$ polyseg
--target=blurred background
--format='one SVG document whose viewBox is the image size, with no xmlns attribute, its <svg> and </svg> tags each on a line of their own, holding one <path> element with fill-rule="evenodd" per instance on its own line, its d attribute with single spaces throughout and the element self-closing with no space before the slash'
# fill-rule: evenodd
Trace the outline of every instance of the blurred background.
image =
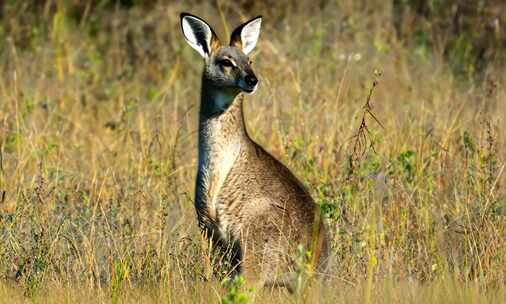
<svg viewBox="0 0 506 304">
<path fill-rule="evenodd" d="M 95 37 L 101 33 L 107 34 L 120 15 L 138 16 L 136 21 L 124 20 L 127 43 L 134 43 L 139 39 L 136 34 L 149 31 L 149 26 L 154 26 L 160 31 L 165 27 L 165 35 L 169 36 L 167 26 L 170 21 L 171 7 L 193 7 L 197 5 L 215 12 L 207 18 L 220 17 L 233 22 L 253 14 L 262 13 L 273 20 L 266 25 L 276 29 L 281 29 L 293 22 L 303 23 L 306 28 L 322 28 L 331 32 L 320 38 L 324 44 L 330 44 L 339 38 L 357 36 L 360 30 L 365 29 L 384 32 L 385 40 L 396 40 L 426 55 L 443 56 L 455 72 L 469 74 L 483 71 L 487 65 L 504 61 L 505 33 L 505 2 L 498 0 L 479 0 L 475 1 L 441 0 L 344 1 L 235 1 L 231 4 L 224 1 L 184 1 L 177 5 L 170 1 L 103 0 L 89 1 L 67 0 L 63 1 L 4 1 L 0 7 L 0 16 L 2 20 L 2 35 L 11 39 L 15 46 L 26 51 L 34 47 L 54 29 L 54 16 L 59 13 L 64 14 L 58 22 L 64 22 L 71 30 L 87 28 L 80 35 Z M 148 15 L 154 17 L 154 10 L 160 19 L 147 21 Z M 377 26 L 381 28 L 368 28 L 368 26 Z M 215 14 L 220 8 L 222 13 Z"/>
<path fill-rule="evenodd" d="M 196 139 L 202 60 L 185 42 L 180 31 L 179 14 L 184 10 L 208 20 L 224 44 L 236 25 L 260 14 L 264 17 L 259 41 L 252 55 L 254 71 L 260 78 L 259 90 L 245 104 L 247 126 L 252 137 L 291 168 L 306 185 L 324 211 L 332 234 L 335 287 L 329 294 L 348 303 L 341 290 L 356 290 L 358 304 L 375 295 L 418 302 L 437 289 L 434 301 L 445 300 L 449 287 L 423 289 L 424 284 L 451 281 L 457 293 L 471 282 L 474 287 L 463 299 L 497 302 L 493 295 L 481 296 L 481 291 L 498 290 L 506 281 L 506 193 L 504 189 L 506 92 L 504 66 L 506 58 L 506 2 L 501 0 L 277 1 L 147 1 L 8 0 L 0 2 L 0 295 L 13 300 L 47 295 L 49 290 L 79 286 L 69 294 L 95 290 L 107 299 L 123 297 L 127 290 L 148 286 L 164 287 L 166 300 L 177 301 L 188 296 L 203 300 L 215 292 L 199 287 L 210 279 L 214 262 L 197 229 L 193 200 L 197 150 Z M 219 296 L 231 291 L 219 284 L 213 286 Z M 381 291 L 388 279 L 401 283 Z"/>
</svg>

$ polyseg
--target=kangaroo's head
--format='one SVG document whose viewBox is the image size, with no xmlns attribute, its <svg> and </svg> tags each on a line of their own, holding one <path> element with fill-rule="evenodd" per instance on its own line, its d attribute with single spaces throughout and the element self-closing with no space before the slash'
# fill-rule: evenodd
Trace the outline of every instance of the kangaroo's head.
<svg viewBox="0 0 506 304">
<path fill-rule="evenodd" d="M 212 28 L 203 20 L 191 14 L 181 13 L 181 25 L 184 36 L 189 45 L 196 50 L 204 58 L 205 62 L 203 77 L 203 84 L 206 90 L 210 90 L 215 96 L 219 95 L 221 105 L 215 105 L 222 108 L 227 107 L 239 92 L 253 93 L 257 89 L 258 80 L 251 67 L 251 61 L 248 56 L 255 46 L 259 36 L 261 24 L 261 16 L 257 17 L 237 27 L 232 33 L 229 45 L 222 45 Z"/>
</svg>

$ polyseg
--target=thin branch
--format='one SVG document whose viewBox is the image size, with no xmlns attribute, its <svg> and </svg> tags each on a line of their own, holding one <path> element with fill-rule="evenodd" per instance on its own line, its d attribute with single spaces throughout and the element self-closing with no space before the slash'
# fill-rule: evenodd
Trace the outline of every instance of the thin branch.
<svg viewBox="0 0 506 304">
<path fill-rule="evenodd" d="M 376 154 L 375 143 L 373 139 L 373 135 L 367 123 L 367 116 L 370 116 L 382 129 L 386 129 L 384 126 L 372 111 L 371 100 L 375 89 L 379 83 L 377 78 L 381 77 L 381 73 L 376 70 L 374 74 L 376 78 L 373 82 L 371 88 L 370 88 L 364 105 L 363 106 L 363 111 L 360 124 L 357 133 L 350 138 L 354 140 L 352 152 L 350 159 L 350 166 L 348 174 L 349 179 L 355 170 L 358 165 L 358 162 L 363 158 L 367 151 L 367 146 Z"/>
</svg>

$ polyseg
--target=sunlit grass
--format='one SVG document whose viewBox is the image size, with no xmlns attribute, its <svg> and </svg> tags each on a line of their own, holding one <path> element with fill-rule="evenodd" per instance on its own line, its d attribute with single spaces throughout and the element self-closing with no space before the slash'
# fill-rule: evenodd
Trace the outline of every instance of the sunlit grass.
<svg viewBox="0 0 506 304">
<path fill-rule="evenodd" d="M 155 3 L 151 6 L 89 8 L 88 13 L 76 16 L 69 2 L 48 1 L 37 15 L 22 5 L 5 6 L 1 32 L 4 42 L 0 50 L 0 300 L 44 302 L 141 302 L 217 302 L 231 290 L 212 277 L 209 252 L 198 231 L 192 200 L 196 167 L 196 137 L 201 60 L 184 42 L 179 27 L 179 11 L 192 11 L 210 21 L 225 42 L 222 15 L 230 28 L 254 13 L 223 3 L 221 15 L 215 6 Z M 476 82 L 456 76 L 438 54 L 419 54 L 399 41 L 388 24 L 389 6 L 375 3 L 366 11 L 347 0 L 321 10 L 310 3 L 286 9 L 257 6 L 265 12 L 259 44 L 252 57 L 260 83 L 257 94 L 246 97 L 246 119 L 250 135 L 296 172 L 325 212 L 332 235 L 334 257 L 331 283 L 323 288 L 312 284 L 299 296 L 334 303 L 374 302 L 395 303 L 496 303 L 505 298 L 506 264 L 506 201 L 504 188 L 505 146 L 504 130 L 506 89 L 502 68 L 491 65 Z M 369 88 L 376 79 L 378 84 L 371 99 L 372 110 L 384 128 L 367 116 L 368 140 L 358 157 L 352 155 Z M 248 299 L 268 303 L 273 295 L 257 290 L 246 295 Z M 291 303 L 302 300 L 278 290 L 274 296 Z"/>
<path fill-rule="evenodd" d="M 370 295 L 364 292 L 365 287 L 361 284 L 351 287 L 334 282 L 332 288 L 316 286 L 312 286 L 297 297 L 289 294 L 284 290 L 258 290 L 242 291 L 241 296 L 246 302 L 265 303 L 281 302 L 294 303 L 300 302 L 309 303 L 453 303 L 457 304 L 474 303 L 503 303 L 506 295 L 503 290 L 492 290 L 484 291 L 474 284 L 463 284 L 447 278 L 444 280 L 432 282 L 421 285 L 416 283 L 383 281 L 376 284 Z M 121 289 L 121 293 L 115 298 L 108 289 L 83 289 L 78 286 L 64 286 L 52 284 L 43 288 L 35 295 L 30 298 L 31 303 L 100 303 L 109 302 L 126 303 L 220 303 L 239 303 L 227 301 L 227 299 L 239 299 L 239 297 L 226 297 L 227 291 L 217 284 L 205 283 L 207 284 L 198 283 L 196 287 L 189 290 L 169 288 L 165 286 L 126 287 Z M 21 288 L 2 284 L 0 288 L 0 303 L 23 303 L 27 300 Z"/>
</svg>

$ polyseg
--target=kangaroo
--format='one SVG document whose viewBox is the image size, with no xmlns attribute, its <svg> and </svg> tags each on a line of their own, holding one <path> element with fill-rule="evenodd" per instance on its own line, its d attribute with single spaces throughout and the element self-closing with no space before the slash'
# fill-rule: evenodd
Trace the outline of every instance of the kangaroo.
<svg viewBox="0 0 506 304">
<path fill-rule="evenodd" d="M 200 228 L 216 248 L 227 248 L 231 251 L 230 260 L 233 267 L 230 275 L 242 274 L 250 282 L 256 282 L 262 286 L 284 286 L 290 289 L 296 269 L 293 259 L 300 245 L 311 252 L 313 269 L 319 272 L 324 271 L 329 249 L 327 232 L 320 215 L 320 210 L 302 184 L 291 171 L 254 141 L 248 134 L 243 113 L 244 93 L 251 94 L 257 89 L 258 80 L 252 69 L 248 55 L 254 48 L 259 37 L 262 17 L 256 17 L 239 26 L 232 32 L 229 45 L 222 45 L 212 28 L 202 18 L 186 13 L 181 13 L 182 32 L 187 43 L 204 58 L 199 118 L 198 147 L 198 168 L 196 180 L 195 207 Z"/>
</svg>

